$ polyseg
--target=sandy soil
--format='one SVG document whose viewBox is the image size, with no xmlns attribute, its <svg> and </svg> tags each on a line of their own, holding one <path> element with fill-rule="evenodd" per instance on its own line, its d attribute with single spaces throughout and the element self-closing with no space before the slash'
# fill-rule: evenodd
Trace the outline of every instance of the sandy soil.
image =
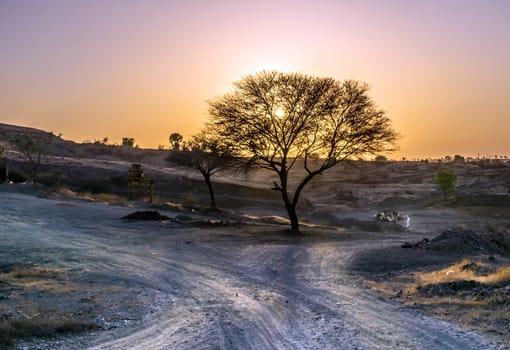
<svg viewBox="0 0 510 350">
<path fill-rule="evenodd" d="M 253 215 L 249 218 L 228 212 L 209 213 L 205 216 L 164 206 L 150 207 L 145 204 L 106 205 L 69 199 L 42 198 L 31 193 L 25 194 L 3 189 L 0 193 L 0 237 L 0 261 L 2 265 L 1 313 L 3 318 L 26 318 L 35 319 L 69 317 L 96 324 L 101 329 L 76 335 L 44 339 L 22 339 L 15 345 L 21 349 L 368 349 L 498 349 L 508 345 L 508 335 L 489 337 L 460 328 L 453 323 L 427 316 L 422 310 L 402 306 L 399 301 L 372 290 L 367 277 L 382 272 L 396 264 L 409 268 L 442 266 L 453 258 L 437 255 L 397 260 L 401 243 L 421 238 L 421 234 L 392 226 L 376 226 L 363 220 L 371 211 L 358 209 L 327 218 L 336 222 L 335 226 L 308 226 L 301 237 L 290 236 L 284 226 Z M 480 224 L 480 217 L 432 209 L 412 214 L 418 232 L 426 228 L 423 222 L 432 221 L 430 232 L 450 227 L 457 222 Z M 149 209 L 179 220 L 148 222 L 122 220 L 132 211 Z M 21 276 L 7 275 L 21 268 L 45 271 Z M 383 271 L 364 269 L 378 260 Z M 380 259 L 372 260 L 376 251 Z"/>
</svg>

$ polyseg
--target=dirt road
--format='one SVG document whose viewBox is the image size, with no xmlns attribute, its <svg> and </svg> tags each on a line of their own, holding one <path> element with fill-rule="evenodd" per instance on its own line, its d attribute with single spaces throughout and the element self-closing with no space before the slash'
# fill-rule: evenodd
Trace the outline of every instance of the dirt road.
<svg viewBox="0 0 510 350">
<path fill-rule="evenodd" d="M 141 349 L 498 349 L 476 334 L 460 331 L 456 326 L 412 312 L 394 303 L 379 299 L 371 291 L 364 288 L 360 278 L 348 270 L 348 262 L 355 253 L 368 248 L 392 244 L 398 237 L 385 234 L 384 238 L 336 231 L 316 230 L 300 238 L 286 235 L 281 226 L 255 223 L 220 226 L 186 225 L 170 222 L 128 222 L 120 218 L 139 208 L 105 205 L 75 201 L 52 200 L 16 193 L 0 192 L 0 258 L 2 263 L 35 264 L 66 269 L 72 282 L 102 286 L 88 292 L 93 297 L 104 300 L 93 310 L 101 327 L 111 329 L 55 341 L 21 343 L 28 348 Z M 65 307 L 65 300 L 55 300 L 53 308 Z M 178 213 L 161 212 L 171 217 Z"/>
</svg>

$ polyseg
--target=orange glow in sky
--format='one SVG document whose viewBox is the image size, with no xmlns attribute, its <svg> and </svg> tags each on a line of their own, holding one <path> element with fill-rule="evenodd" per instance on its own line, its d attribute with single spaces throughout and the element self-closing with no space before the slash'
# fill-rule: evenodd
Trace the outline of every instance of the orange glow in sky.
<svg viewBox="0 0 510 350">
<path fill-rule="evenodd" d="M 1 0 L 0 8 L 0 122 L 35 127 L 63 134 L 64 138 L 79 141 L 109 138 L 111 142 L 119 142 L 124 137 L 133 137 L 141 147 L 168 146 L 168 135 L 177 131 L 186 138 L 197 132 L 207 119 L 207 100 L 230 91 L 232 82 L 263 69 L 272 69 L 363 81 L 371 85 L 371 96 L 388 114 L 401 135 L 400 150 L 392 158 L 434 157 L 457 154 L 468 155 L 510 155 L 510 20 L 510 1 L 501 0 L 483 1 L 474 0 L 306 1 L 245 1 L 223 0 L 209 1 L 25 0 Z"/>
</svg>

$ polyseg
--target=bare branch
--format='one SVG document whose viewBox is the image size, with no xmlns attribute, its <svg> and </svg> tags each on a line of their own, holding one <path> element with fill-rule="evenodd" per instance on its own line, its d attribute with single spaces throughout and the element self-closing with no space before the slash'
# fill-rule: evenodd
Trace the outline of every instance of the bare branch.
<svg viewBox="0 0 510 350">
<path fill-rule="evenodd" d="M 234 83 L 235 88 L 232 92 L 213 100 L 209 101 L 211 119 L 209 127 L 221 138 L 235 145 L 233 151 L 239 157 L 247 157 L 258 166 L 275 172 L 279 175 L 281 194 L 294 230 L 298 230 L 298 223 L 295 211 L 301 192 L 312 178 L 344 160 L 387 151 L 391 151 L 397 135 L 384 111 L 380 110 L 368 95 L 368 88 L 366 84 L 351 80 L 340 82 L 334 79 L 314 77 L 297 73 L 282 73 L 274 71 L 263 71 Z M 306 174 L 297 185 L 293 192 L 288 186 L 288 176 L 297 164 L 302 164 Z M 303 162 L 297 162 L 301 158 Z"/>
</svg>

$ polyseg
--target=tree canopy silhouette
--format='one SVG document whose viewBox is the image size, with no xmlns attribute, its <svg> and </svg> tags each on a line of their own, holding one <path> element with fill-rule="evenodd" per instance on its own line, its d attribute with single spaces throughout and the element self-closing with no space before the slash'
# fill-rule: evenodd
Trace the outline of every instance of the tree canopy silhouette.
<svg viewBox="0 0 510 350">
<path fill-rule="evenodd" d="M 307 184 L 315 177 L 343 160 L 391 150 L 397 136 L 385 112 L 377 107 L 368 94 L 368 85 L 357 81 L 349 80 L 341 82 L 331 78 L 316 77 L 297 73 L 283 73 L 275 71 L 263 71 L 257 74 L 247 76 L 234 83 L 234 91 L 209 101 L 210 126 L 218 135 L 236 146 L 235 151 L 237 155 L 249 158 L 257 166 L 273 171 L 279 176 L 275 188 L 280 192 L 291 223 L 292 230 L 299 232 L 299 223 L 296 210 L 300 195 Z M 289 177 L 298 165 L 304 170 L 304 175 L 292 189 L 289 183 Z"/>
<path fill-rule="evenodd" d="M 130 147 L 130 148 L 134 147 L 135 141 L 135 139 L 130 137 L 123 137 L 122 140 L 122 146 L 126 147 Z"/>
<path fill-rule="evenodd" d="M 180 134 L 175 132 L 171 134 L 170 133 L 169 140 L 170 146 L 172 150 L 179 150 L 183 141 L 183 136 Z"/>
<path fill-rule="evenodd" d="M 201 173 L 208 188 L 212 208 L 216 210 L 216 203 L 212 184 L 211 180 L 211 176 L 217 173 L 233 166 L 235 162 L 232 151 L 232 145 L 223 142 L 215 135 L 202 131 L 192 137 L 190 141 L 184 143 L 180 150 L 175 148 L 170 151 L 167 161 L 194 169 Z"/>
</svg>

